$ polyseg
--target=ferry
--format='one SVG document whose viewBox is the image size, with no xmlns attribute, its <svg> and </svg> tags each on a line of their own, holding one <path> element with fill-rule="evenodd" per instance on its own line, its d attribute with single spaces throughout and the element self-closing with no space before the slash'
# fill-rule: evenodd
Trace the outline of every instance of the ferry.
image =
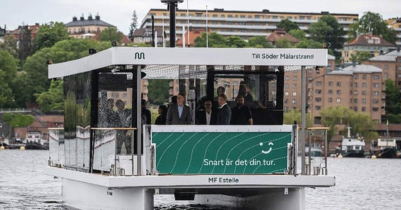
<svg viewBox="0 0 401 210">
<path fill-rule="evenodd" d="M 177 200 L 193 200 L 198 204 L 244 209 L 284 209 L 305 210 L 305 188 L 331 187 L 335 186 L 335 177 L 327 174 L 327 162 L 325 175 L 307 175 L 305 168 L 305 125 L 301 126 L 301 133 L 297 124 L 283 125 L 284 70 L 298 68 L 306 72 L 306 67 L 327 66 L 327 49 L 247 49 L 193 48 L 154 48 L 114 47 L 77 60 L 49 65 L 49 79 L 60 79 L 64 80 L 65 118 L 64 128 L 50 129 L 50 146 L 49 165 L 45 170 L 47 174 L 62 179 L 62 201 L 69 209 L 121 209 L 154 210 L 154 196 L 161 194 L 173 194 Z M 141 83 L 142 79 L 179 79 L 179 92 L 184 93 L 191 109 L 192 123 L 187 125 L 145 125 L 141 117 Z M 235 107 L 235 99 L 241 91 L 248 91 L 247 103 L 252 113 L 254 125 L 195 125 L 196 119 L 205 99 L 213 100 L 213 107 L 217 107 L 217 91 L 222 86 L 229 97 L 228 106 Z M 271 59 L 263 59 L 263 54 L 278 55 Z"/>
<path fill-rule="evenodd" d="M 351 137 L 350 127 L 348 125 L 348 135 L 347 137 L 343 137 L 342 142 L 341 149 L 341 153 L 343 157 L 364 157 L 365 155 L 365 143 L 364 139 L 360 138 Z"/>
</svg>

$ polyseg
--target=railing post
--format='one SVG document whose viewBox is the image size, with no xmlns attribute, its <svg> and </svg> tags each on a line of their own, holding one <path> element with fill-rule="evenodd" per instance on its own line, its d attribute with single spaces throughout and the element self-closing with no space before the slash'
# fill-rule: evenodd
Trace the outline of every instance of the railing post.
<svg viewBox="0 0 401 210">
<path fill-rule="evenodd" d="M 305 151 L 306 127 L 306 102 L 307 104 L 306 97 L 306 70 L 305 66 L 302 66 L 301 69 L 301 116 L 301 138 L 300 142 L 301 150 L 301 174 L 304 175 L 305 175 Z"/>
<path fill-rule="evenodd" d="M 137 114 L 137 175 L 140 176 L 141 176 L 141 148 L 142 150 L 141 139 L 142 128 L 141 121 L 142 117 L 141 108 L 141 67 L 139 64 L 137 67 L 137 81 L 136 86 L 137 84 L 136 90 L 137 96 L 137 110 L 136 108 Z"/>
<path fill-rule="evenodd" d="M 299 125 L 295 124 L 293 126 L 293 155 L 292 159 L 293 157 L 292 163 L 293 161 L 293 173 L 295 177 L 297 174 L 297 158 L 298 154 L 297 156 L 298 150 L 298 141 L 297 143 L 298 137 L 298 126 Z"/>
</svg>

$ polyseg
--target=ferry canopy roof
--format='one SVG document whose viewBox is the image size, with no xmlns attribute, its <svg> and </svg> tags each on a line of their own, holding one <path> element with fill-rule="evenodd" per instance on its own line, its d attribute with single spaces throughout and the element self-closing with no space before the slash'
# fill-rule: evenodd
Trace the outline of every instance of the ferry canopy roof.
<svg viewBox="0 0 401 210">
<path fill-rule="evenodd" d="M 244 65 L 267 66 L 327 66 L 327 62 L 328 58 L 327 49 L 284 49 L 270 48 L 266 49 L 244 48 L 147 48 L 125 47 L 114 47 L 77 60 L 56 64 L 49 65 L 49 78 L 58 78 L 90 71 L 116 65 L 199 65 L 203 66 L 212 65 Z"/>
</svg>

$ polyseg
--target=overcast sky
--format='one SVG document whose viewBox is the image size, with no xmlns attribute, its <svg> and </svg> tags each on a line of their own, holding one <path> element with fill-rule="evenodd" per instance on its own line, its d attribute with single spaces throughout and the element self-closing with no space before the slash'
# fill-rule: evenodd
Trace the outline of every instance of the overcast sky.
<svg viewBox="0 0 401 210">
<path fill-rule="evenodd" d="M 93 16 L 99 13 L 102 20 L 116 26 L 121 31 L 127 34 L 131 21 L 133 10 L 137 11 L 139 25 L 150 8 L 167 8 L 158 0 L 13 0 L 9 1 L 5 0 L 0 0 L 0 26 L 3 28 L 6 23 L 8 30 L 17 28 L 21 24 L 47 23 L 51 21 L 57 21 L 67 23 L 71 21 L 73 16 L 80 17 L 83 13 L 86 19 L 90 12 Z M 277 1 L 267 0 L 248 0 L 244 1 L 236 0 L 189 0 L 189 9 L 205 9 L 207 4 L 209 9 L 218 8 L 224 8 L 227 10 L 239 10 L 260 11 L 267 8 L 271 11 L 296 12 L 315 12 L 328 11 L 332 13 L 356 13 L 362 16 L 365 11 L 372 11 L 382 14 L 385 19 L 393 17 L 401 17 L 401 0 L 281 0 Z M 187 0 L 184 0 L 184 3 L 179 5 L 180 9 L 187 9 Z"/>
</svg>

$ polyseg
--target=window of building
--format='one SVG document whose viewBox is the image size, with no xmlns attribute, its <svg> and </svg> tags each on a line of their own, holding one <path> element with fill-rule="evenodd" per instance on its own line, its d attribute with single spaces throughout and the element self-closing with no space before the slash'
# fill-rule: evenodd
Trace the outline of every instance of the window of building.
<svg viewBox="0 0 401 210">
<path fill-rule="evenodd" d="M 320 81 L 316 81 L 316 86 L 321 86 L 322 84 L 322 82 Z"/>
<path fill-rule="evenodd" d="M 333 82 L 330 81 L 328 84 L 328 86 L 333 86 Z"/>
<path fill-rule="evenodd" d="M 341 103 L 341 99 L 339 98 L 337 98 L 336 101 L 337 103 Z"/>
<path fill-rule="evenodd" d="M 287 90 L 285 93 L 285 96 L 289 96 L 289 92 Z"/>
<path fill-rule="evenodd" d="M 293 99 L 292 102 L 294 104 L 296 104 L 296 99 Z"/>
<path fill-rule="evenodd" d="M 341 90 L 338 90 L 336 91 L 337 95 L 341 95 Z"/>
<path fill-rule="evenodd" d="M 294 76 L 293 79 L 293 81 L 297 81 L 297 76 Z"/>
<path fill-rule="evenodd" d="M 288 104 L 288 99 L 285 99 L 284 102 L 286 104 Z"/>
<path fill-rule="evenodd" d="M 387 65 L 385 65 L 384 69 L 387 70 L 389 69 L 389 66 Z"/>
<path fill-rule="evenodd" d="M 378 104 L 379 102 L 379 100 L 377 99 L 373 99 L 373 104 Z"/>
<path fill-rule="evenodd" d="M 217 14 L 212 14 L 214 15 L 211 17 L 216 18 L 219 16 Z"/>
<path fill-rule="evenodd" d="M 246 16 L 245 15 L 241 15 L 240 18 L 246 18 Z"/>
<path fill-rule="evenodd" d="M 361 102 L 362 104 L 366 104 L 366 99 L 362 99 Z"/>
<path fill-rule="evenodd" d="M 252 19 L 252 15 L 248 15 L 248 18 L 251 19 Z"/>
<path fill-rule="evenodd" d="M 272 16 L 273 19 L 278 19 L 278 16 Z"/>
<path fill-rule="evenodd" d="M 353 101 L 356 105 L 358 103 L 358 99 L 354 99 Z"/>
<path fill-rule="evenodd" d="M 321 117 L 320 116 L 316 116 L 315 118 L 314 116 L 314 124 L 321 124 Z"/>
<path fill-rule="evenodd" d="M 378 83 L 373 83 L 373 87 L 375 88 L 379 88 L 380 86 L 380 84 Z"/>
<path fill-rule="evenodd" d="M 316 94 L 321 94 L 322 90 L 316 90 Z"/>
<path fill-rule="evenodd" d="M 289 76 L 285 76 L 285 80 L 288 81 L 289 80 Z"/>
<path fill-rule="evenodd" d="M 358 107 L 354 107 L 354 111 L 357 112 L 358 111 Z"/>
<path fill-rule="evenodd" d="M 337 87 L 341 87 L 341 82 L 337 82 Z"/>
<path fill-rule="evenodd" d="M 163 13 L 163 16 L 167 16 L 167 13 Z"/>
<path fill-rule="evenodd" d="M 202 17 L 202 13 L 196 13 L 196 17 Z"/>
<path fill-rule="evenodd" d="M 354 75 L 354 79 L 356 80 L 360 77 L 358 75 Z"/>
<path fill-rule="evenodd" d="M 398 69 L 399 70 L 401 71 L 401 66 L 399 66 Z M 401 61 L 401 60 L 400 59 L 400 61 Z"/>
<path fill-rule="evenodd" d="M 366 91 L 362 91 L 362 95 L 367 95 L 367 92 Z"/>
<path fill-rule="evenodd" d="M 367 87 L 367 83 L 362 83 L 362 87 L 365 88 Z"/>
<path fill-rule="evenodd" d="M 255 15 L 255 19 L 260 19 L 260 15 Z"/>
<path fill-rule="evenodd" d="M 358 83 L 354 83 L 354 87 L 358 87 Z"/>
<path fill-rule="evenodd" d="M 287 16 L 287 19 L 291 20 L 292 18 L 292 16 Z"/>
<path fill-rule="evenodd" d="M 362 75 L 362 79 L 365 80 L 367 79 L 367 75 Z"/>
<path fill-rule="evenodd" d="M 329 95 L 333 94 L 333 90 L 328 90 L 328 94 L 331 94 Z"/>
<path fill-rule="evenodd" d="M 222 13 L 221 18 L 225 18 L 225 15 L 223 14 Z"/>
<path fill-rule="evenodd" d="M 297 92 L 293 92 L 293 96 L 296 96 L 297 94 Z"/>
<path fill-rule="evenodd" d="M 305 20 L 305 17 L 304 16 L 300 16 L 299 19 L 301 20 Z"/>
<path fill-rule="evenodd" d="M 321 106 L 316 106 L 316 108 L 315 106 L 316 110 L 321 110 Z"/>
<path fill-rule="evenodd" d="M 376 112 L 380 109 L 377 107 L 373 107 L 372 110 L 374 112 Z"/>
<path fill-rule="evenodd" d="M 388 78 L 388 73 L 384 73 L 384 78 Z"/>
<path fill-rule="evenodd" d="M 362 107 L 362 112 L 366 112 L 366 107 Z"/>
<path fill-rule="evenodd" d="M 322 98 L 318 97 L 316 98 L 315 99 L 316 102 L 321 102 L 322 100 Z"/>
<path fill-rule="evenodd" d="M 293 84 L 293 89 L 297 89 L 297 84 Z"/>
<path fill-rule="evenodd" d="M 181 17 L 185 17 L 187 15 L 185 13 L 181 13 L 180 15 Z"/>
<path fill-rule="evenodd" d="M 378 80 L 380 78 L 379 75 L 374 75 L 373 78 L 374 80 Z"/>
<path fill-rule="evenodd" d="M 285 89 L 289 89 L 289 84 L 285 84 Z"/>
<path fill-rule="evenodd" d="M 332 98 L 328 98 L 328 102 L 331 103 L 332 103 L 333 99 L 332 101 Z"/>
<path fill-rule="evenodd" d="M 354 91 L 353 95 L 354 93 L 354 95 L 358 95 L 358 91 Z"/>
</svg>

